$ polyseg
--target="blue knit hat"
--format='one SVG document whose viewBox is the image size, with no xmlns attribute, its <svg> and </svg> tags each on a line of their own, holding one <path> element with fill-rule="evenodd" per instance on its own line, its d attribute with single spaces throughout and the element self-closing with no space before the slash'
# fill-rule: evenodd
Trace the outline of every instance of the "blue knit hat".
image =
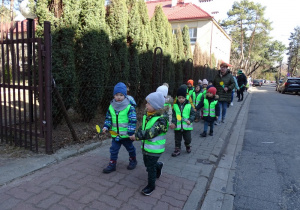
<svg viewBox="0 0 300 210">
<path fill-rule="evenodd" d="M 125 96 L 127 96 L 127 88 L 125 84 L 121 82 L 119 82 L 119 83 L 115 85 L 113 93 L 113 95 L 116 95 L 117 93 L 121 93 Z"/>
</svg>

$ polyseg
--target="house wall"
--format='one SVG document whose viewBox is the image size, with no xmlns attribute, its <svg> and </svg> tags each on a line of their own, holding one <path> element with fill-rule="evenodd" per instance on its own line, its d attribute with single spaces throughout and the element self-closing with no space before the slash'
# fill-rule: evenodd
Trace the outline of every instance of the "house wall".
<svg viewBox="0 0 300 210">
<path fill-rule="evenodd" d="M 225 62 L 229 63 L 230 58 L 231 40 L 230 38 L 225 35 L 221 29 L 217 26 L 215 22 L 211 19 L 206 20 L 204 19 L 205 20 L 183 21 L 174 21 L 170 22 L 172 26 L 172 29 L 177 29 L 179 25 L 181 29 L 186 25 L 190 28 L 197 28 L 197 41 L 203 52 L 207 52 L 209 54 L 207 55 L 214 54 L 216 59 L 218 60 L 222 60 Z M 192 52 L 194 51 L 195 43 L 191 43 Z"/>
</svg>

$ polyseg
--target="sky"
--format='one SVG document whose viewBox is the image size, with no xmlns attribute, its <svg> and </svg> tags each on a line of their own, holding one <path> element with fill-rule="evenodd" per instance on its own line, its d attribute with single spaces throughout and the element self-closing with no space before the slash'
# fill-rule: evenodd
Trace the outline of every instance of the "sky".
<svg viewBox="0 0 300 210">
<path fill-rule="evenodd" d="M 260 3 L 261 5 L 266 7 L 265 12 L 265 18 L 270 20 L 269 21 L 273 23 L 271 25 L 273 29 L 270 34 L 273 38 L 273 40 L 277 40 L 282 42 L 288 48 L 290 34 L 293 32 L 295 27 L 300 25 L 300 11 L 299 13 L 300 5 L 300 1 L 296 0 L 250 0 L 256 3 Z M 199 3 L 199 0 L 189 0 L 191 1 L 199 6 L 204 10 L 208 12 L 218 11 L 219 13 L 217 15 L 213 15 L 216 20 L 221 20 L 227 18 L 227 12 L 231 9 L 234 2 L 236 1 L 240 2 L 240 0 L 214 0 L 207 2 Z M 284 61 L 286 62 L 288 56 L 285 56 Z"/>
</svg>

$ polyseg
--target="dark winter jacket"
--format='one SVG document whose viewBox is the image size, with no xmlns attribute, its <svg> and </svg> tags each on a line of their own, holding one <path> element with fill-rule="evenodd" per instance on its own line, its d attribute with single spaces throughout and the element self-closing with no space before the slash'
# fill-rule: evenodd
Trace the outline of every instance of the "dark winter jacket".
<svg viewBox="0 0 300 210">
<path fill-rule="evenodd" d="M 233 77 L 228 70 L 224 76 L 221 76 L 221 74 L 219 70 L 218 73 L 215 77 L 214 80 L 213 84 L 215 88 L 216 86 L 217 91 L 217 95 L 219 95 L 219 101 L 222 102 L 231 102 L 231 93 L 235 86 L 235 83 Z M 227 87 L 229 91 L 225 92 L 224 87 Z M 220 82 L 223 82 L 223 88 L 220 83 Z"/>
<path fill-rule="evenodd" d="M 237 77 L 237 82 L 239 87 L 241 88 L 244 84 L 245 87 L 247 83 L 247 79 L 245 75 L 246 74 L 241 73 L 243 74 L 241 74 L 238 76 Z"/>
</svg>

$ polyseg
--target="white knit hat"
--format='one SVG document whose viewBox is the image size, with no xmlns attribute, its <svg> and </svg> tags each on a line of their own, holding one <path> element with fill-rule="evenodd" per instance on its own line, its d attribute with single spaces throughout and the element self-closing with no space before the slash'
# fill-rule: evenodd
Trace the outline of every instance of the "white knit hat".
<svg viewBox="0 0 300 210">
<path fill-rule="evenodd" d="M 208 83 L 207 79 L 203 79 L 203 85 L 208 85 Z"/>
<path fill-rule="evenodd" d="M 168 93 L 168 87 L 164 85 L 160 86 L 156 89 L 156 92 L 161 92 L 165 98 L 167 97 Z"/>
</svg>

